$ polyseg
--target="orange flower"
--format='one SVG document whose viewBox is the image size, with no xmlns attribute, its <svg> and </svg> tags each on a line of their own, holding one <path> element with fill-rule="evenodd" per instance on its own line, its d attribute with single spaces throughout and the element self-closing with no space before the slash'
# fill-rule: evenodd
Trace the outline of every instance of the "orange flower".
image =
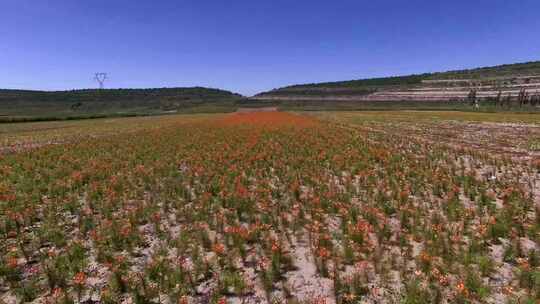
<svg viewBox="0 0 540 304">
<path fill-rule="evenodd" d="M 10 257 L 8 260 L 8 267 L 12 268 L 16 268 L 18 265 L 18 261 L 16 257 Z"/>
<path fill-rule="evenodd" d="M 345 294 L 344 297 L 345 301 L 350 302 L 354 301 L 355 300 L 357 296 L 355 294 L 351 293 L 347 294 Z"/>
<path fill-rule="evenodd" d="M 189 302 L 187 297 L 185 296 L 183 296 L 179 299 L 178 304 L 188 304 Z"/>
<path fill-rule="evenodd" d="M 131 227 L 130 225 L 126 225 L 122 227 L 120 231 L 120 235 L 124 237 L 128 237 L 130 235 L 131 231 Z"/>
<path fill-rule="evenodd" d="M 324 297 L 320 296 L 318 297 L 313 298 L 310 302 L 312 304 L 326 304 L 326 299 Z"/>
<path fill-rule="evenodd" d="M 522 269 L 528 270 L 530 267 L 529 263 L 526 259 L 522 258 L 517 258 L 516 260 L 519 265 Z"/>
<path fill-rule="evenodd" d="M 56 287 L 53 291 L 52 295 L 54 299 L 55 298 L 59 298 L 61 297 L 63 292 L 62 288 Z"/>
<path fill-rule="evenodd" d="M 276 241 L 273 241 L 271 247 L 272 252 L 277 253 L 278 253 L 282 250 L 281 249 L 279 245 Z"/>
<path fill-rule="evenodd" d="M 463 294 L 465 296 L 469 295 L 468 294 L 468 291 L 466 287 L 462 281 L 460 281 L 456 286 L 456 288 L 457 292 Z"/>
<path fill-rule="evenodd" d="M 317 255 L 322 258 L 325 259 L 329 257 L 330 257 L 330 253 L 326 248 L 322 247 L 317 251 Z"/>
<path fill-rule="evenodd" d="M 425 251 L 424 250 L 421 254 L 421 259 L 426 262 L 429 262 L 431 260 L 431 256 Z"/>
<path fill-rule="evenodd" d="M 213 251 L 218 255 L 223 255 L 225 251 L 225 246 L 223 244 L 217 243 L 213 245 Z"/>
<path fill-rule="evenodd" d="M 224 297 L 223 297 L 218 300 L 218 304 L 227 304 L 227 299 Z"/>
<path fill-rule="evenodd" d="M 402 190 L 399 195 L 401 200 L 404 201 L 409 198 L 410 192 L 406 189 L 404 190 Z"/>
<path fill-rule="evenodd" d="M 126 257 L 122 255 L 119 255 L 115 257 L 115 261 L 117 265 L 119 265 L 123 263 L 125 261 Z"/>
<path fill-rule="evenodd" d="M 86 276 L 84 272 L 78 272 L 74 277 L 73 282 L 76 286 L 77 285 L 81 286 L 85 284 L 86 280 Z"/>
<path fill-rule="evenodd" d="M 82 173 L 80 171 L 76 171 L 71 174 L 71 178 L 73 181 L 78 183 L 82 181 L 83 177 Z"/>
<path fill-rule="evenodd" d="M 153 213 L 151 217 L 154 222 L 159 222 L 161 220 L 161 216 L 159 212 L 154 212 L 156 213 Z"/>
<path fill-rule="evenodd" d="M 502 289 L 503 293 L 507 295 L 509 295 L 513 293 L 513 287 L 511 286 L 504 286 Z"/>
</svg>

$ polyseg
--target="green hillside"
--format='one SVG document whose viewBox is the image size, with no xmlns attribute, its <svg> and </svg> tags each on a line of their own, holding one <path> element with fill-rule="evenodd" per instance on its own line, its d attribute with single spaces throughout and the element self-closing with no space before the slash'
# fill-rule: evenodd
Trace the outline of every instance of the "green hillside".
<svg viewBox="0 0 540 304">
<path fill-rule="evenodd" d="M 529 62 L 512 64 L 508 64 L 490 67 L 484 67 L 472 69 L 452 71 L 432 74 L 427 78 L 436 80 L 439 79 L 476 79 L 498 77 L 526 76 L 531 75 L 540 75 L 540 61 Z"/>
<path fill-rule="evenodd" d="M 273 104 L 285 109 L 306 110 L 324 109 L 328 110 L 341 109 L 353 110 L 370 109 L 382 110 L 387 109 L 429 109 L 470 110 L 475 103 L 477 109 L 497 111 L 501 110 L 524 111 L 540 111 L 540 61 L 530 62 L 452 71 L 401 76 L 293 85 L 254 95 L 251 100 Z"/>
<path fill-rule="evenodd" d="M 316 83 L 304 84 L 288 86 L 283 88 L 272 91 L 274 93 L 280 90 L 294 90 L 310 88 L 359 88 L 372 89 L 387 86 L 405 86 L 419 84 L 424 80 L 464 79 L 476 79 L 496 77 L 508 77 L 531 74 L 540 74 L 540 61 L 522 63 L 508 64 L 490 67 L 484 67 L 472 69 L 450 71 L 446 72 L 428 73 L 413 75 L 375 78 L 354 80 Z"/>
<path fill-rule="evenodd" d="M 364 79 L 344 81 L 331 82 L 315 83 L 295 85 L 282 88 L 283 89 L 291 89 L 314 88 L 367 88 L 383 86 L 394 85 L 408 85 L 421 83 L 422 79 L 427 79 L 432 74 L 422 74 L 420 75 L 399 76 L 391 77 L 387 77 Z"/>
<path fill-rule="evenodd" d="M 165 112 L 216 111 L 222 111 L 244 97 L 224 90 L 197 87 L 190 88 L 163 88 L 141 89 L 104 89 L 100 90 L 92 89 L 65 91 L 39 91 L 17 90 L 0 90 L 0 117 L 17 120 L 22 119 L 45 118 L 57 118 L 99 116 L 156 114 Z"/>
</svg>

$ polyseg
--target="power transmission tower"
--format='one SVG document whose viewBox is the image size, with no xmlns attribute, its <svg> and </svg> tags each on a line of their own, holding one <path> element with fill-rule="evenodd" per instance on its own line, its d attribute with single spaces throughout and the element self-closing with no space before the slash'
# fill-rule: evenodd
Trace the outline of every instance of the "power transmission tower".
<svg viewBox="0 0 540 304">
<path fill-rule="evenodd" d="M 107 78 L 107 73 L 95 73 L 94 80 L 96 80 L 98 82 L 100 90 L 104 88 L 104 83 Z"/>
</svg>

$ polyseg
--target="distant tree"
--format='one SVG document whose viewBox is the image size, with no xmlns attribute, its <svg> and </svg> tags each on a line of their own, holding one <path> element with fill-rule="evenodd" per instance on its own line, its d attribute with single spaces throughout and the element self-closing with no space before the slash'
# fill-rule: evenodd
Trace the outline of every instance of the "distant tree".
<svg viewBox="0 0 540 304">
<path fill-rule="evenodd" d="M 512 96 L 511 98 L 511 93 L 508 93 L 507 97 L 505 99 L 506 104 L 509 109 L 511 106 Z"/>
<path fill-rule="evenodd" d="M 502 96 L 502 85 L 500 81 L 496 80 L 493 81 L 492 85 L 494 89 L 494 90 L 498 92 L 496 96 L 496 97 L 493 98 L 495 107 L 496 106 L 502 106 L 503 101 Z"/>
<path fill-rule="evenodd" d="M 537 90 L 536 93 L 533 95 L 532 95 L 530 99 L 532 107 L 533 106 L 535 106 L 540 103 L 540 96 Z"/>
<path fill-rule="evenodd" d="M 527 93 L 525 88 L 522 88 L 519 93 L 518 98 L 518 102 L 520 107 L 527 103 L 528 93 Z"/>
<path fill-rule="evenodd" d="M 495 106 L 500 105 L 502 106 L 502 90 L 499 89 L 498 93 L 495 99 Z"/>
<path fill-rule="evenodd" d="M 82 103 L 81 102 L 77 102 L 73 104 L 72 103 L 71 108 L 72 110 L 76 110 L 80 108 L 82 105 Z"/>
<path fill-rule="evenodd" d="M 478 106 L 477 91 L 474 87 L 474 89 L 471 89 L 468 95 L 468 100 L 471 106 L 474 106 L 476 108 L 480 107 Z"/>
</svg>

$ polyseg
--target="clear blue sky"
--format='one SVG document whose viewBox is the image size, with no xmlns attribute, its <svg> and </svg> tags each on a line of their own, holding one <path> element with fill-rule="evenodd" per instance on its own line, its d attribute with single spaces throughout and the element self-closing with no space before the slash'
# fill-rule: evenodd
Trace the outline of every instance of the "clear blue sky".
<svg viewBox="0 0 540 304">
<path fill-rule="evenodd" d="M 459 0 L 445 1 L 423 0 L 369 0 L 326 1 L 312 0 L 230 0 L 226 1 L 184 0 L 1 0 L 0 5 L 0 88 L 41 89 L 66 89 L 96 87 L 91 78 L 94 72 L 103 71 L 111 75 L 106 87 L 138 87 L 207 86 L 227 89 L 247 95 L 281 86 L 299 83 L 353 79 L 455 69 L 536 60 L 540 59 L 540 0 Z"/>
</svg>

